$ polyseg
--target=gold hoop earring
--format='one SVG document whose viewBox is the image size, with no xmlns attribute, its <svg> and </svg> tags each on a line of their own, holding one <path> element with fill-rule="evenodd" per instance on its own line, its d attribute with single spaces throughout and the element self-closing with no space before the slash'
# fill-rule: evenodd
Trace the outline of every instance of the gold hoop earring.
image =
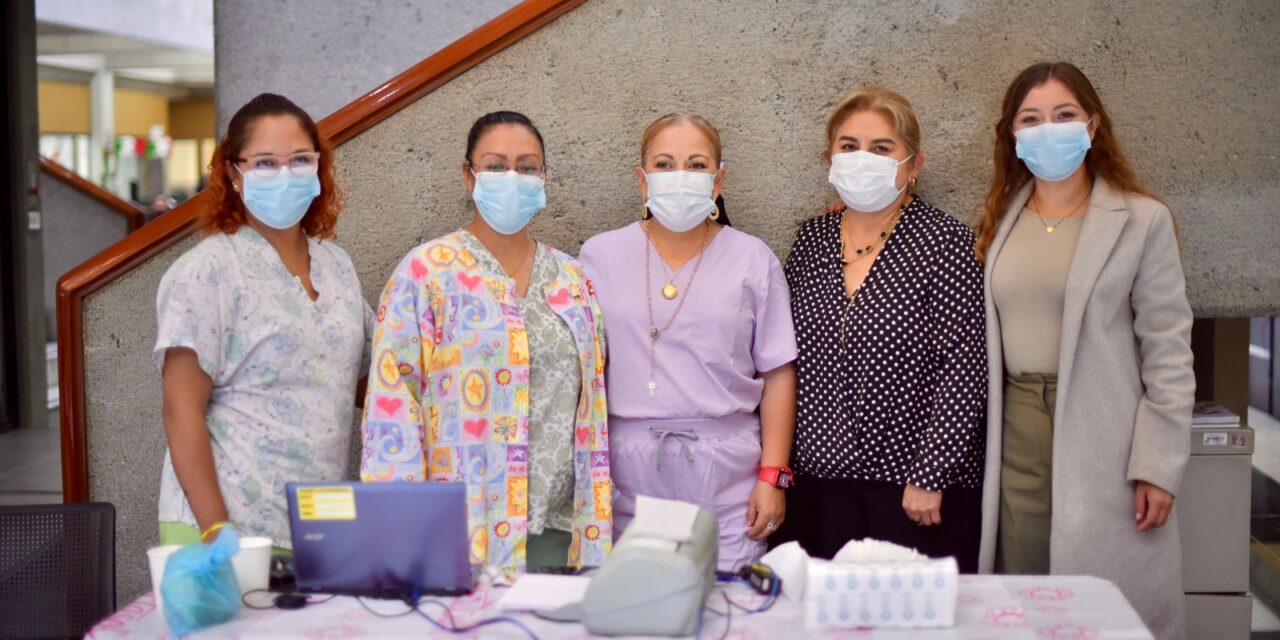
<svg viewBox="0 0 1280 640">
<path fill-rule="evenodd" d="M 709 215 L 709 219 L 713 221 L 717 221 L 720 216 L 720 212 L 719 207 L 717 204 L 713 209 Z"/>
<path fill-rule="evenodd" d="M 646 220 L 648 219 L 650 215 L 648 211 L 647 207 L 642 207 L 642 210 L 640 219 L 642 220 Z"/>
</svg>

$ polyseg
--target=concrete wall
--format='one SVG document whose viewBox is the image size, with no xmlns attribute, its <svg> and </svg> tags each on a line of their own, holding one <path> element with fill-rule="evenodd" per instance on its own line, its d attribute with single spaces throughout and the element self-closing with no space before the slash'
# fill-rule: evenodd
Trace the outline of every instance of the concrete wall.
<svg viewBox="0 0 1280 640">
<path fill-rule="evenodd" d="M 215 53 L 218 125 L 219 136 L 236 110 L 254 95 L 267 91 L 283 94 L 296 102 L 318 120 L 364 94 L 516 4 L 516 0 L 264 0 L 219 0 L 215 5 Z"/>
<path fill-rule="evenodd" d="M 128 221 L 123 216 L 82 192 L 54 178 L 41 176 L 41 203 L 43 218 L 42 240 L 43 244 L 44 292 L 48 341 L 56 340 L 56 316 L 55 309 L 57 280 L 72 269 L 126 236 L 128 232 Z"/>
<path fill-rule="evenodd" d="M 991 128 L 1005 84 L 1026 64 L 1045 59 L 1073 59 L 1093 77 L 1120 128 L 1119 133 L 1141 174 L 1170 201 L 1182 222 L 1193 304 L 1202 315 L 1245 316 L 1280 311 L 1280 254 L 1271 207 L 1280 195 L 1273 149 L 1280 148 L 1280 87 L 1269 75 L 1280 63 L 1280 4 L 1237 1 L 1205 6 L 1195 0 L 1168 1 L 1159 12 L 1141 4 L 1086 0 L 1078 3 L 914 2 L 886 5 L 871 1 L 677 0 L 642 5 L 625 0 L 593 0 L 344 145 L 338 152 L 350 209 L 339 225 L 339 240 L 356 262 L 366 296 L 373 301 L 393 264 L 412 246 L 460 226 L 469 216 L 459 170 L 467 129 L 476 116 L 498 107 L 523 110 L 540 125 L 549 146 L 549 207 L 533 224 L 537 236 L 572 252 L 590 235 L 634 220 L 641 208 L 632 173 L 641 131 L 654 117 L 673 110 L 696 110 L 721 126 L 729 169 L 725 191 L 732 217 L 742 230 L 759 235 L 784 257 L 799 223 L 836 197 L 825 183 L 822 128 L 827 111 L 843 92 L 866 83 L 883 83 L 911 97 L 921 114 L 929 163 L 920 185 L 924 195 L 965 220 L 973 217 L 989 175 Z M 154 539 L 155 498 L 162 448 L 159 378 L 150 360 L 154 324 L 135 321 L 150 312 L 159 277 L 181 250 L 174 248 L 91 297 L 86 304 L 86 365 L 92 497 L 113 500 L 121 510 L 119 571 L 122 596 L 135 593 L 147 584 L 142 550 Z"/>
</svg>

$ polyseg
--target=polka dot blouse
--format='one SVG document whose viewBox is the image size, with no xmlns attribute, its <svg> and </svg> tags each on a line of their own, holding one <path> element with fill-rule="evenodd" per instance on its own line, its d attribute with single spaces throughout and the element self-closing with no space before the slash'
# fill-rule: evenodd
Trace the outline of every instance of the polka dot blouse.
<svg viewBox="0 0 1280 640">
<path fill-rule="evenodd" d="M 798 342 L 798 412 L 792 464 L 796 472 L 826 478 L 852 478 L 914 485 L 930 490 L 979 486 L 984 461 L 987 372 L 982 274 L 974 253 L 973 233 L 957 220 L 917 197 L 906 209 L 865 279 L 845 322 L 844 348 L 841 344 L 841 321 L 847 304 L 840 258 L 839 213 L 810 219 L 802 227 L 785 266 Z"/>
</svg>

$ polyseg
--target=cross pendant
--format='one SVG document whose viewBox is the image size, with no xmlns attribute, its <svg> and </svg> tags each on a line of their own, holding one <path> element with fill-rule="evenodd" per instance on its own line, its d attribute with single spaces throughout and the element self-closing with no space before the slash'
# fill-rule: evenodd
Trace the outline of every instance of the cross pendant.
<svg viewBox="0 0 1280 640">
<path fill-rule="evenodd" d="M 646 386 L 648 390 L 649 397 L 655 397 L 656 395 L 657 384 L 655 380 L 650 379 Z"/>
</svg>

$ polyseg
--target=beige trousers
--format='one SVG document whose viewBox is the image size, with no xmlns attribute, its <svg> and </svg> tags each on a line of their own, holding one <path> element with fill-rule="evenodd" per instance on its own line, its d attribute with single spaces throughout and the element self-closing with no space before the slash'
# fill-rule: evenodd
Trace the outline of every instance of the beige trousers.
<svg viewBox="0 0 1280 640">
<path fill-rule="evenodd" d="M 1048 574 L 1050 569 L 1051 489 L 1052 483 L 1053 423 L 1057 384 L 1056 374 L 1006 374 L 1004 392 L 1002 455 L 997 572 L 1013 574 Z"/>
</svg>

